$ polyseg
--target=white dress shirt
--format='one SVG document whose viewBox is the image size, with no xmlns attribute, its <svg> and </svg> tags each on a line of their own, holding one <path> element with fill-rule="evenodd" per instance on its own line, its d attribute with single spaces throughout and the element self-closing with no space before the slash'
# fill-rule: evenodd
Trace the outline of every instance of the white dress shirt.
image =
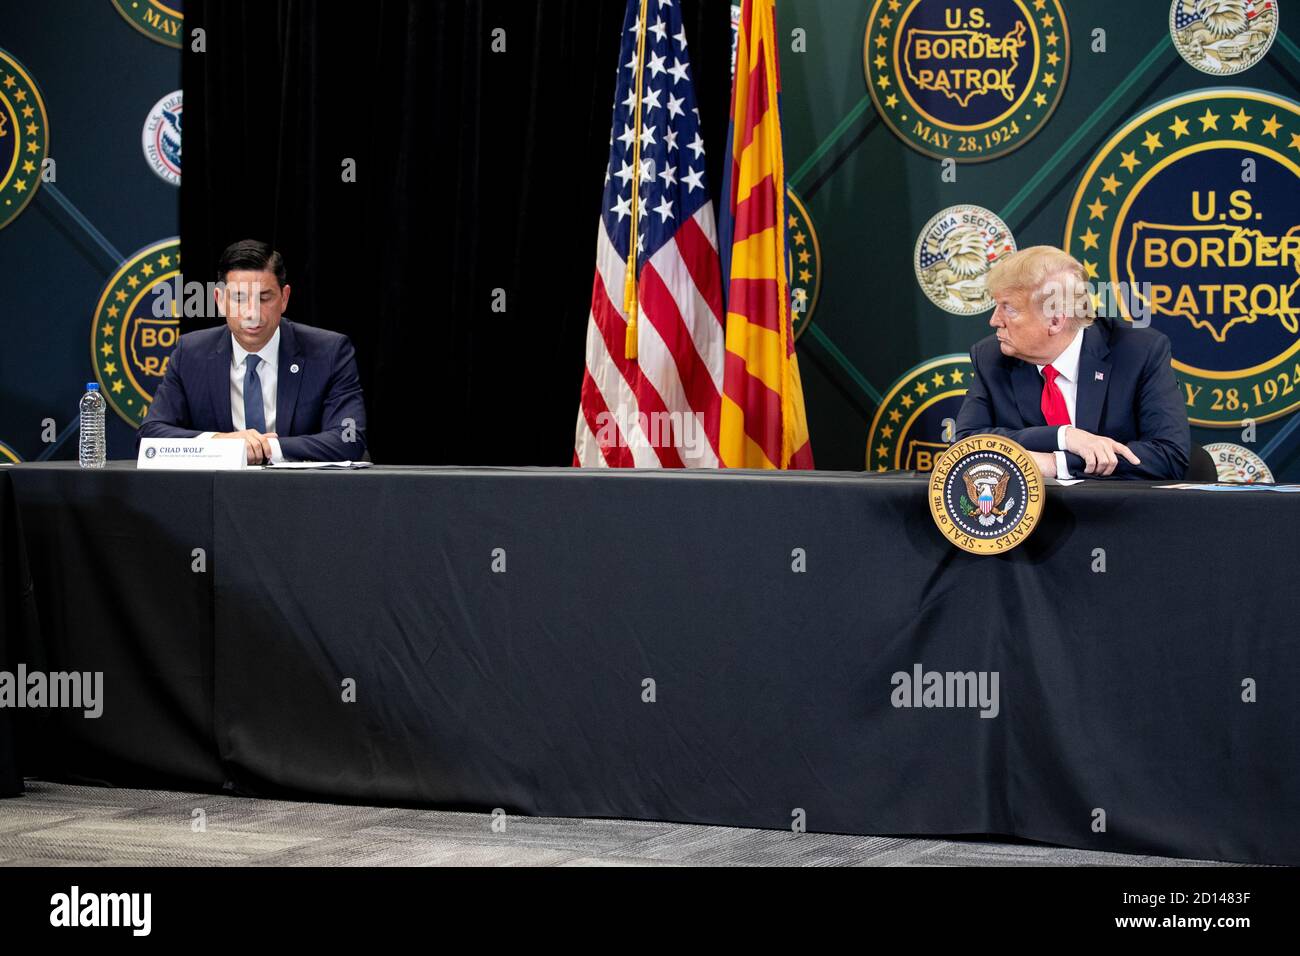
<svg viewBox="0 0 1300 956">
<path fill-rule="evenodd" d="M 281 330 L 277 327 L 270 340 L 257 353 L 248 353 L 231 334 L 230 400 L 233 427 L 236 432 L 246 429 L 244 398 L 244 387 L 248 354 L 256 354 L 261 359 L 257 372 L 261 385 L 266 432 L 276 432 L 276 392 L 278 380 L 278 349 Z M 270 438 L 272 453 L 271 461 L 278 462 L 285 460 L 277 438 Z M 207 432 L 198 437 L 210 438 L 217 433 Z"/>
<path fill-rule="evenodd" d="M 1076 407 L 1079 371 L 1083 334 L 1082 330 L 1077 330 L 1069 345 L 1051 364 L 1057 371 L 1056 383 L 1064 398 L 1071 423 L 1076 422 Z M 1058 449 L 1055 453 L 1058 480 L 1071 478 L 1065 454 L 1066 447 L 1066 431 L 1072 425 L 1062 425 L 1058 430 Z M 1037 365 L 1040 376 L 1045 366 Z"/>
</svg>

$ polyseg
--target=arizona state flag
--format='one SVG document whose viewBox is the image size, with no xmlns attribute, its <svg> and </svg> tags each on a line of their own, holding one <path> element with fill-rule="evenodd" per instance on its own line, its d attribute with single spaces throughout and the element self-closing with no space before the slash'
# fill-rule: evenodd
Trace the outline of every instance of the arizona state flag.
<svg viewBox="0 0 1300 956">
<path fill-rule="evenodd" d="M 730 217 L 730 254 L 725 342 L 726 347 L 719 446 L 721 465 L 736 468 L 813 468 L 813 463 L 791 321 L 785 245 L 785 184 L 778 102 L 779 87 L 774 0 L 743 0 L 738 35 L 729 138 L 731 149 L 730 187 L 723 214 Z"/>
</svg>

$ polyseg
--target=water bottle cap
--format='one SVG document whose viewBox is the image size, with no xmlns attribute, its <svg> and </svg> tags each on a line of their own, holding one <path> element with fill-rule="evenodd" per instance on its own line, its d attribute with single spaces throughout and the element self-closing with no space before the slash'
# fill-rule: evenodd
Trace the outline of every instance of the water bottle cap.
<svg viewBox="0 0 1300 956">
<path fill-rule="evenodd" d="M 88 391 L 99 391 L 99 384 L 96 382 L 87 383 L 86 387 Z"/>
</svg>

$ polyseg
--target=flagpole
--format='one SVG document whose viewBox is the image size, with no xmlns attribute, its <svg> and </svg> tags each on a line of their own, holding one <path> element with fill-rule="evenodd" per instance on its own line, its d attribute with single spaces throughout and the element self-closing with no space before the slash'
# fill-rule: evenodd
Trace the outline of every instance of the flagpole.
<svg viewBox="0 0 1300 956">
<path fill-rule="evenodd" d="M 631 217 L 629 229 L 629 247 L 624 286 L 624 310 L 627 316 L 627 325 L 625 341 L 625 358 L 632 360 L 638 357 L 638 303 L 636 267 L 637 259 L 637 239 L 639 212 L 640 158 L 645 37 L 647 30 L 648 0 L 641 0 L 638 22 L 637 50 L 635 61 L 635 100 L 633 124 L 633 170 L 631 202 Z"/>
<path fill-rule="evenodd" d="M 790 334 L 789 301 L 789 278 L 786 272 L 787 252 L 786 242 L 784 153 L 779 122 L 780 82 L 778 51 L 776 43 L 776 0 L 773 0 L 768 26 L 767 42 L 763 44 L 766 57 L 770 58 L 770 68 L 765 70 L 768 89 L 768 101 L 777 112 L 776 132 L 778 147 L 774 160 L 775 205 L 776 209 L 776 277 L 782 294 L 778 296 L 779 337 L 782 366 L 781 408 L 782 412 L 782 445 L 780 469 L 787 469 L 795 451 L 793 444 L 793 389 Z"/>
</svg>

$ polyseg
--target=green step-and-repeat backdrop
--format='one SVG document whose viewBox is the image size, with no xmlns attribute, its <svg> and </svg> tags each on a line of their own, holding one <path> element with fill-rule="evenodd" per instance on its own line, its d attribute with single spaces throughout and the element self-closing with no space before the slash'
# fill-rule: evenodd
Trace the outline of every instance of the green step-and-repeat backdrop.
<svg viewBox="0 0 1300 956">
<path fill-rule="evenodd" d="M 780 0 L 778 6 L 791 255 L 799 347 L 815 456 L 821 469 L 925 469 L 946 440 L 969 375 L 968 348 L 986 332 L 991 308 L 981 279 L 992 261 L 1014 248 L 1043 243 L 1061 245 L 1085 262 L 1100 309 L 1128 321 L 1149 322 L 1169 336 L 1196 438 L 1238 479 L 1300 480 L 1300 104 L 1300 50 L 1282 28 L 1295 15 L 1290 0 Z M 172 317 L 153 315 L 151 289 L 177 276 L 177 188 L 181 166 L 180 0 L 46 0 L 6 3 L 0 37 L 0 458 L 75 457 L 75 410 L 83 382 L 98 378 L 110 402 L 110 455 L 130 454 L 133 432 L 159 379 L 178 326 Z"/>
<path fill-rule="evenodd" d="M 134 429 L 142 419 L 178 334 L 175 316 L 155 314 L 153 288 L 176 277 L 179 268 L 178 217 L 183 112 L 181 86 L 182 0 L 0 0 L 0 461 L 77 458 L 77 407 L 86 382 L 98 381 L 109 406 L 106 434 L 110 458 L 134 457 Z"/>
<path fill-rule="evenodd" d="M 1300 10 L 1288 0 L 783 0 L 778 5 L 787 183 L 792 197 L 790 268 L 800 315 L 798 339 L 815 456 L 820 468 L 925 469 L 946 440 L 969 374 L 968 347 L 988 333 L 992 307 L 981 278 L 998 255 L 1037 243 L 1061 246 L 1085 263 L 1099 311 L 1127 321 L 1149 323 L 1169 336 L 1194 435 L 1236 479 L 1300 480 L 1300 54 L 1284 27 Z"/>
</svg>

